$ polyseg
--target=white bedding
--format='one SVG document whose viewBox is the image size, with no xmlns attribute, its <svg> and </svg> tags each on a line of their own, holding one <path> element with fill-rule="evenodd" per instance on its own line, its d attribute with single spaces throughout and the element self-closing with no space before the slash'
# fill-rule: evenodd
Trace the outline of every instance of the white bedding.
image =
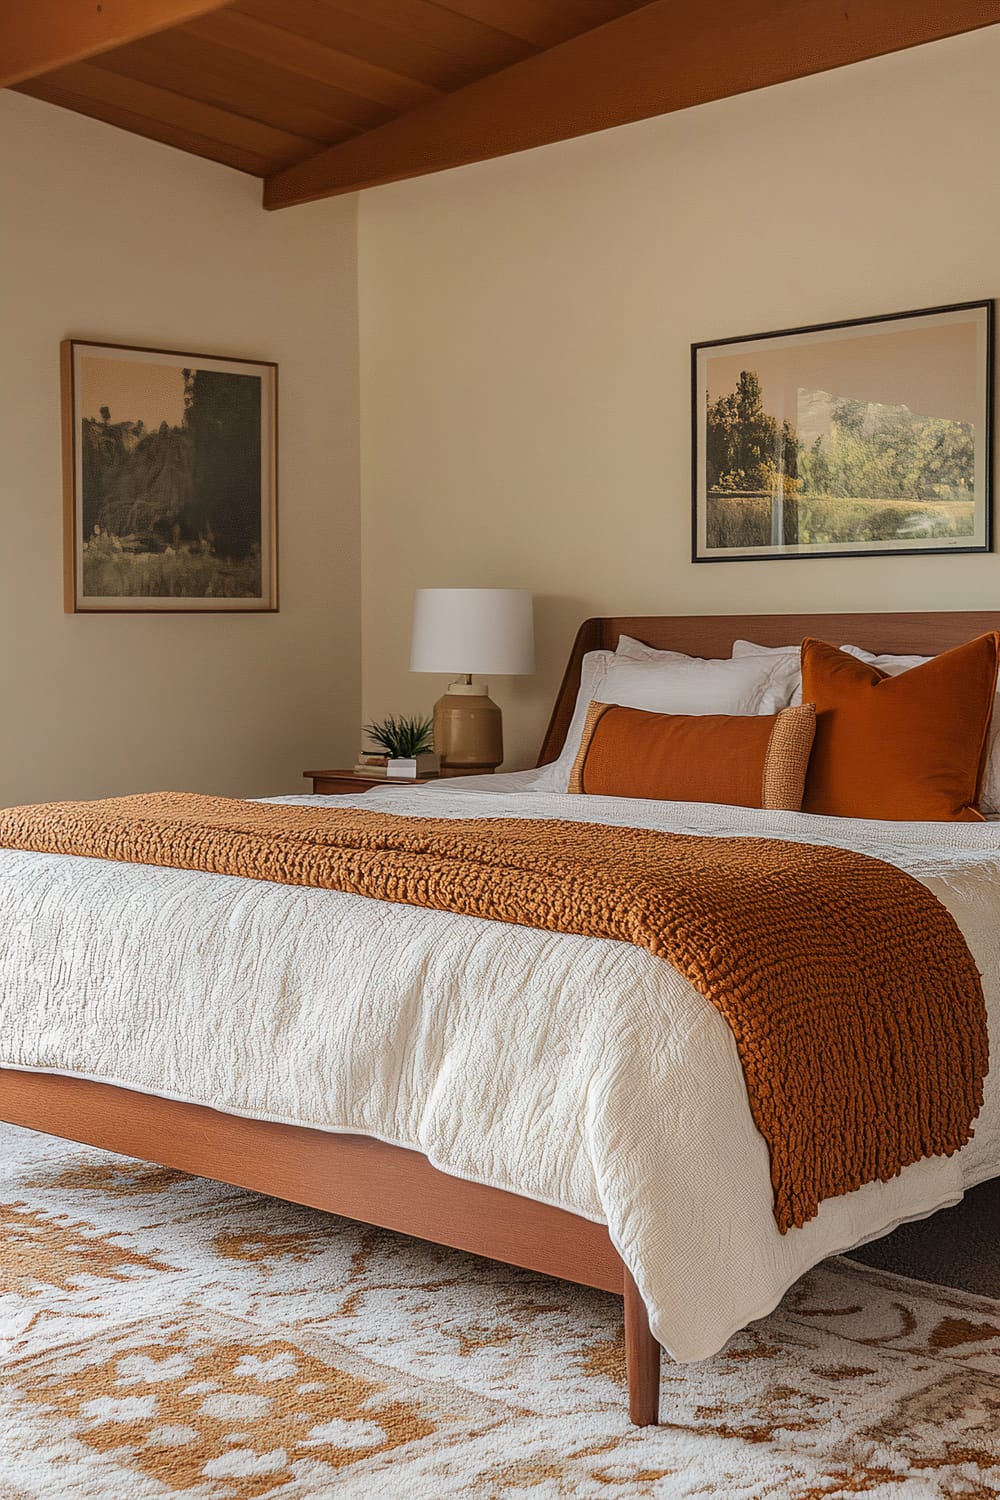
<svg viewBox="0 0 1000 1500">
<path fill-rule="evenodd" d="M 78 1074 L 245 1115 L 371 1135 L 418 1149 L 446 1172 L 508 1189 L 604 1222 L 646 1297 L 655 1334 L 677 1360 L 709 1357 L 740 1327 L 769 1310 L 791 1283 L 816 1261 L 959 1199 L 965 1187 L 1000 1172 L 1000 1093 L 994 1068 L 973 1141 L 957 1156 L 917 1162 L 897 1178 L 824 1203 L 815 1221 L 781 1236 L 772 1218 L 767 1149 L 751 1120 L 735 1044 L 724 1019 L 667 964 L 630 944 L 549 933 L 346 895 L 212 875 L 0 850 L 0 1060 L 4 1066 Z M 994 1057 L 1000 1040 L 1000 829 L 995 825 L 872 824 L 785 813 L 532 792 L 536 773 L 382 790 L 340 802 L 442 816 L 554 817 L 705 833 L 777 836 L 853 847 L 910 869 L 956 917 L 984 976 Z M 331 806 L 327 798 L 280 799 Z"/>
</svg>

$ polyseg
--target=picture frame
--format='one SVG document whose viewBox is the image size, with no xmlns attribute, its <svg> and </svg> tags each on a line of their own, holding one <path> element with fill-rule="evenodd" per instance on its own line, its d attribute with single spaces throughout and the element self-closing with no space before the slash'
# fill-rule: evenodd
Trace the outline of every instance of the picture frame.
<svg viewBox="0 0 1000 1500">
<path fill-rule="evenodd" d="M 983 300 L 692 344 L 691 354 L 692 404 L 692 562 L 704 562 L 988 552 L 993 551 L 994 302 Z"/>
<path fill-rule="evenodd" d="M 278 607 L 277 550 L 277 363 L 70 338 L 61 343 L 64 540 L 64 607 L 67 612 L 275 612 Z"/>
</svg>

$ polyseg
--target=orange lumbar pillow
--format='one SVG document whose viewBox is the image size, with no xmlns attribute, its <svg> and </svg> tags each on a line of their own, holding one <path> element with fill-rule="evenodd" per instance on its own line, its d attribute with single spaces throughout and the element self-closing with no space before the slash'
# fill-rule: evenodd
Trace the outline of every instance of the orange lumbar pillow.
<svg viewBox="0 0 1000 1500">
<path fill-rule="evenodd" d="M 803 805 L 804 812 L 891 820 L 980 821 L 983 815 L 977 810 L 997 680 L 1000 636 L 994 631 L 894 677 L 824 642 L 807 638 L 802 645 L 803 696 L 816 704 L 816 732 Z"/>
<path fill-rule="evenodd" d="M 743 716 L 671 715 L 594 702 L 590 703 L 580 747 L 570 775 L 568 792 L 677 801 L 693 801 L 798 811 L 800 807 L 815 725 L 812 704 L 788 708 L 776 714 Z"/>
</svg>

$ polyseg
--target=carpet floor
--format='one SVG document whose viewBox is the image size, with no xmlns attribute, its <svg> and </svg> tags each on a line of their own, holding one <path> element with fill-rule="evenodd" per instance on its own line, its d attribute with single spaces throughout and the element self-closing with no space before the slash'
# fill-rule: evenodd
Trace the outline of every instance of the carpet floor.
<svg viewBox="0 0 1000 1500">
<path fill-rule="evenodd" d="M 936 1500 L 1000 1495 L 1000 1300 L 907 1278 L 843 1258 L 827 1262 L 801 1281 L 773 1314 L 741 1333 L 713 1360 L 663 1371 L 663 1427 L 639 1431 L 626 1421 L 620 1302 L 614 1298 L 166 1170 L 0 1125 L 0 1500 L 318 1500 L 682 1500 L 723 1495 L 728 1500 Z"/>
</svg>

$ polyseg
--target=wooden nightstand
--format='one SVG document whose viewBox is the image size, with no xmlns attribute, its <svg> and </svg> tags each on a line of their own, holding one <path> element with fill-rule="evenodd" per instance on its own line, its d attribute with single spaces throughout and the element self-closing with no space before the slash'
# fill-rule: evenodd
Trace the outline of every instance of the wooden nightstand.
<svg viewBox="0 0 1000 1500">
<path fill-rule="evenodd" d="M 421 785 L 434 778 L 424 776 L 416 779 L 390 778 L 383 776 L 366 776 L 351 769 L 327 769 L 302 772 L 305 778 L 313 780 L 313 794 L 338 795 L 355 794 L 380 786 L 408 786 Z"/>
</svg>

